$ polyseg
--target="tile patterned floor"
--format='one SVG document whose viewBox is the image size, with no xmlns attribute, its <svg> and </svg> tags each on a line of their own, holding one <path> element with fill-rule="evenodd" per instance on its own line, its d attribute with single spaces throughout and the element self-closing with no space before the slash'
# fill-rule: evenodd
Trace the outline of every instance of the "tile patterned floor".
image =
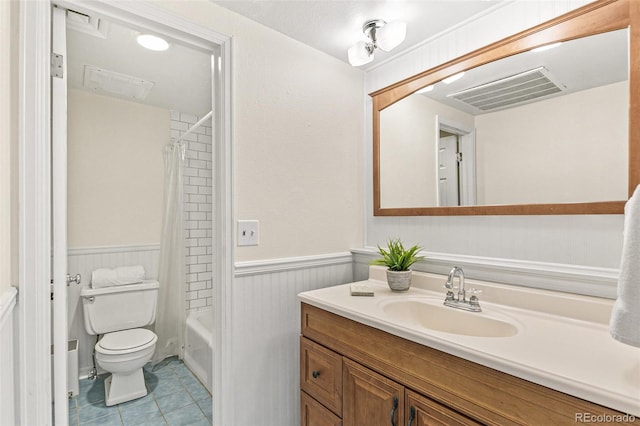
<svg viewBox="0 0 640 426">
<path fill-rule="evenodd" d="M 149 392 L 147 396 L 128 402 L 109 407 L 104 402 L 104 375 L 93 381 L 86 379 L 80 380 L 80 395 L 69 400 L 69 425 L 80 426 L 104 425 L 111 426 L 156 425 L 183 426 L 210 426 L 212 422 L 212 399 L 205 387 L 199 382 L 181 360 L 171 358 L 162 362 L 154 370 L 149 363 L 144 369 L 146 384 Z"/>
</svg>

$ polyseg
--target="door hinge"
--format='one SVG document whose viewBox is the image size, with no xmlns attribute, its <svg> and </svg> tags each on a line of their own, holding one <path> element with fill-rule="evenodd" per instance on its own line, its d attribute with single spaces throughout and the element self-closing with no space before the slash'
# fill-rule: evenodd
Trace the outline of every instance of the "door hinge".
<svg viewBox="0 0 640 426">
<path fill-rule="evenodd" d="M 456 160 L 458 163 L 462 162 L 463 158 L 462 157 L 462 152 L 457 152 L 456 155 Z"/>
<path fill-rule="evenodd" d="M 63 55 L 58 54 L 51 52 L 51 77 L 63 78 L 64 59 Z"/>
</svg>

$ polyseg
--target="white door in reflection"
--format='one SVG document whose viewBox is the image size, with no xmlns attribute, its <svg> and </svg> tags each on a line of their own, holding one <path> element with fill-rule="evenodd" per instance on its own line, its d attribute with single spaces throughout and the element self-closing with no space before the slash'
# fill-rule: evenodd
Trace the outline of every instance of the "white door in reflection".
<svg viewBox="0 0 640 426">
<path fill-rule="evenodd" d="M 460 181 L 459 162 L 461 158 L 458 147 L 458 136 L 453 134 L 443 132 L 438 143 L 438 206 L 460 206 Z"/>
</svg>

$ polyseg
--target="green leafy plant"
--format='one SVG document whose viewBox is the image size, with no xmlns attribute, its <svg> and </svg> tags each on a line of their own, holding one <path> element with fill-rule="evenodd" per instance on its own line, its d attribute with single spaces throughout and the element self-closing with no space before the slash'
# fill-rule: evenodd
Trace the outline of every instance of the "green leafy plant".
<svg viewBox="0 0 640 426">
<path fill-rule="evenodd" d="M 409 270 L 410 266 L 419 261 L 423 260 L 425 256 L 418 256 L 417 253 L 422 249 L 417 244 L 408 249 L 405 249 L 400 239 L 392 239 L 394 240 L 389 240 L 387 249 L 381 248 L 378 244 L 378 252 L 382 257 L 371 262 L 372 265 L 378 265 L 387 266 L 390 271 L 405 271 Z"/>
</svg>

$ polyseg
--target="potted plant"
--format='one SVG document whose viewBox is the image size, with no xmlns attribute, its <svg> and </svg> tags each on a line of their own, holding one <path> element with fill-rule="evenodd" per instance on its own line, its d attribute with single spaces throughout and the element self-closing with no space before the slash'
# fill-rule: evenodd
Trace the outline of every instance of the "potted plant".
<svg viewBox="0 0 640 426">
<path fill-rule="evenodd" d="M 421 249 L 417 244 L 408 249 L 405 249 L 400 239 L 393 240 L 389 240 L 387 249 L 382 248 L 378 245 L 378 252 L 382 257 L 371 262 L 371 264 L 387 266 L 387 281 L 389 286 L 392 291 L 406 291 L 410 288 L 411 282 L 411 276 L 412 272 L 410 268 L 413 264 L 425 258 L 417 255 Z"/>
</svg>

